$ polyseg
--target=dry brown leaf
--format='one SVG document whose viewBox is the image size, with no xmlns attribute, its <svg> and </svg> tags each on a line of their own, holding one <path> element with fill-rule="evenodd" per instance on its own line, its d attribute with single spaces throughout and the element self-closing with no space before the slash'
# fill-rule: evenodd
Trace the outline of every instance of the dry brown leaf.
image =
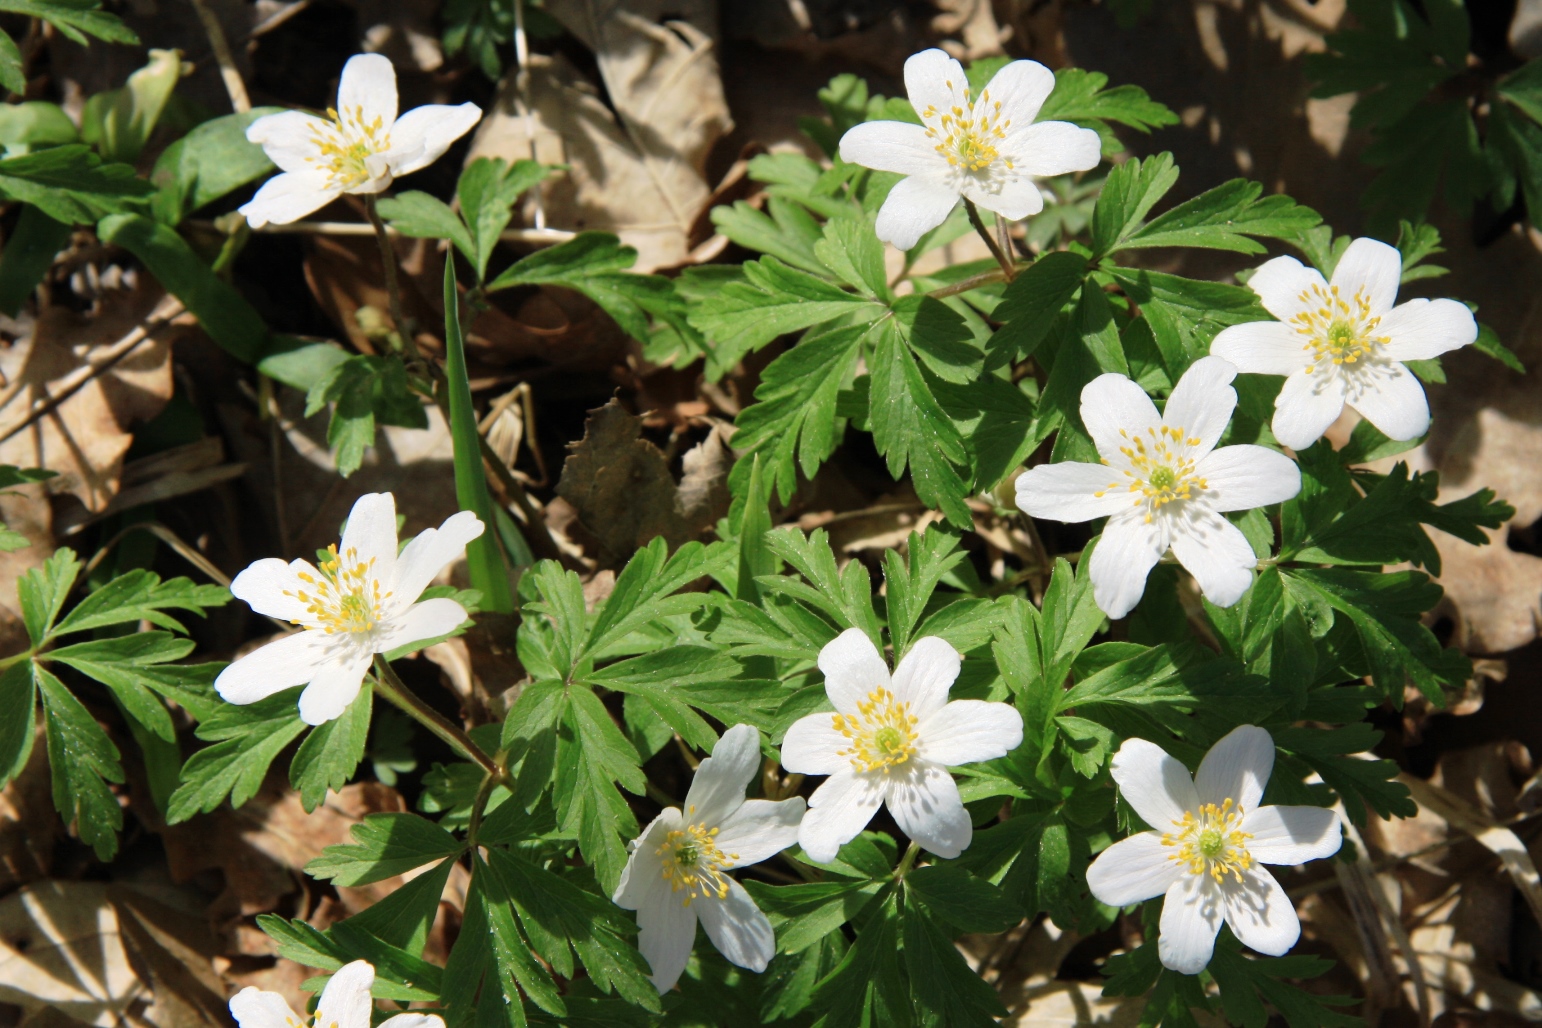
<svg viewBox="0 0 1542 1028">
<path fill-rule="evenodd" d="M 732 127 L 718 72 L 715 5 L 703 0 L 552 0 L 545 8 L 593 50 L 610 106 L 603 103 L 592 86 L 565 58 L 532 55 L 528 68 L 531 124 L 516 76 L 506 77 L 496 102 L 479 126 L 469 157 L 534 158 L 571 166 L 568 173 L 544 189 L 543 201 L 548 222 L 556 227 L 613 231 L 639 251 L 638 271 L 683 263 L 690 252 L 690 230 L 711 192 L 703 170 L 713 144 Z"/>
<path fill-rule="evenodd" d="M 117 913 L 107 897 L 108 885 L 92 882 L 48 881 L 32 884 L 0 901 L 0 1002 L 15 1004 L 28 1014 L 49 1006 L 82 1022 L 107 1028 L 117 1024 L 145 987 L 131 967 L 122 937 Z"/>
<path fill-rule="evenodd" d="M 33 750 L 24 769 L 0 791 L 0 890 L 7 890 L 41 878 L 49 872 L 53 859 L 53 843 L 63 825 L 53 807 L 49 768 L 43 732 L 40 727 L 35 736 Z"/>
</svg>

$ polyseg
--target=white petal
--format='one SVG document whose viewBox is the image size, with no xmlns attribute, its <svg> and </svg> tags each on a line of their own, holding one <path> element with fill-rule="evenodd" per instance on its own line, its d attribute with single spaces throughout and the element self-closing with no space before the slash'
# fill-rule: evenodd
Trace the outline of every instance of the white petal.
<svg viewBox="0 0 1542 1028">
<path fill-rule="evenodd" d="M 939 637 L 927 636 L 915 641 L 894 672 L 891 687 L 897 702 L 910 704 L 912 715 L 922 721 L 943 708 L 947 702 L 948 692 L 959 673 L 962 657 L 952 645 Z"/>
<path fill-rule="evenodd" d="M 974 110 L 976 116 L 993 114 L 999 105 L 1000 118 L 1011 120 L 1015 126 L 1026 126 L 1032 122 L 1056 85 L 1054 73 L 1041 63 L 1030 60 L 1015 60 L 1002 67 L 991 79 L 976 102 Z"/>
<path fill-rule="evenodd" d="M 1402 272 L 1402 257 L 1397 249 L 1385 243 L 1365 236 L 1352 242 L 1336 265 L 1330 284 L 1339 288 L 1342 298 L 1348 302 L 1358 291 L 1364 290 L 1373 315 L 1385 314 L 1393 308 Z"/>
<path fill-rule="evenodd" d="M 831 775 L 808 799 L 809 808 L 799 827 L 798 842 L 810 859 L 817 863 L 828 863 L 836 857 L 841 846 L 861 833 L 884 800 L 883 775 L 854 772 L 848 764 L 847 769 Z"/>
<path fill-rule="evenodd" d="M 347 963 L 332 975 L 320 996 L 314 1022 L 331 1028 L 370 1028 L 370 1017 L 373 1007 L 370 993 L 375 977 L 374 967 L 363 959 Z"/>
<path fill-rule="evenodd" d="M 321 175 L 284 173 L 271 178 L 261 187 L 253 198 L 238 209 L 253 228 L 260 228 L 268 224 L 290 224 L 321 208 L 342 194 L 341 187 L 333 184 L 331 179 Z"/>
<path fill-rule="evenodd" d="M 665 809 L 648 824 L 641 835 L 633 842 L 628 859 L 612 898 L 613 902 L 624 909 L 637 910 L 647 903 L 652 893 L 665 882 L 662 873 L 662 866 L 657 851 L 670 831 L 679 829 L 683 824 L 680 808 L 670 807 Z"/>
<path fill-rule="evenodd" d="M 1097 132 L 1062 121 L 1048 121 L 1012 130 L 1005 145 L 1014 163 L 1013 171 L 1041 177 L 1094 169 L 1101 160 L 1101 140 Z"/>
<path fill-rule="evenodd" d="M 1194 577 L 1206 599 L 1220 607 L 1228 607 L 1237 602 L 1250 586 L 1258 558 L 1240 529 L 1218 514 L 1191 505 L 1176 518 L 1171 537 L 1171 550 L 1182 566 Z"/>
<path fill-rule="evenodd" d="M 1312 304 L 1310 300 L 1303 297 L 1303 293 L 1310 295 L 1314 286 L 1326 290 L 1327 283 L 1318 271 L 1304 265 L 1294 257 L 1282 256 L 1266 262 L 1257 269 L 1246 284 L 1253 290 L 1266 310 L 1282 321 L 1286 321 Z"/>
<path fill-rule="evenodd" d="M 1038 465 L 1018 477 L 1016 484 L 1016 501 L 1019 508 L 1031 516 L 1073 523 L 1114 515 L 1130 507 L 1129 479 L 1104 465 L 1074 462 Z"/>
<path fill-rule="evenodd" d="M 1299 468 L 1294 461 L 1278 451 L 1252 444 L 1240 444 L 1220 448 L 1207 455 L 1196 466 L 1196 472 L 1206 483 L 1206 504 L 1221 512 L 1253 509 L 1290 499 L 1299 493 L 1301 480 Z"/>
<path fill-rule="evenodd" d="M 292 1010 L 282 996 L 276 993 L 247 986 L 229 1000 L 229 1010 L 240 1028 L 294 1028 L 295 1024 L 304 1023 Z"/>
<path fill-rule="evenodd" d="M 1002 757 L 1022 743 L 1023 723 L 1020 713 L 1010 704 L 970 699 L 950 702 L 921 721 L 918 727 L 920 758 L 952 767 Z"/>
<path fill-rule="evenodd" d="M 403 607 L 416 600 L 443 568 L 463 555 L 467 544 L 483 534 L 485 526 L 471 511 L 461 511 L 450 517 L 437 529 L 426 529 L 407 544 L 397 558 L 395 583 L 391 586 L 393 603 Z"/>
<path fill-rule="evenodd" d="M 1341 414 L 1344 406 L 1345 378 L 1329 367 L 1320 368 L 1309 375 L 1302 370 L 1289 375 L 1275 402 L 1275 411 L 1271 425 L 1272 432 L 1281 444 L 1299 451 L 1314 443 Z"/>
<path fill-rule="evenodd" d="M 1327 858 L 1338 852 L 1342 839 L 1337 815 L 1332 809 L 1312 806 L 1259 806 L 1245 815 L 1240 828 L 1252 836 L 1247 842 L 1248 853 L 1260 863 L 1280 865 L 1298 865 L 1311 860 Z"/>
<path fill-rule="evenodd" d="M 907 122 L 875 121 L 856 125 L 842 136 L 839 144 L 841 160 L 864 167 L 907 175 L 924 175 L 937 173 L 946 164 L 923 126 Z"/>
<path fill-rule="evenodd" d="M 684 819 L 689 824 L 703 824 L 709 827 L 718 826 L 743 803 L 748 785 L 759 773 L 761 766 L 760 735 L 757 728 L 740 723 L 727 730 L 715 745 L 711 756 L 701 761 L 696 771 L 685 800 Z"/>
<path fill-rule="evenodd" d="M 467 620 L 468 614 L 461 604 L 445 596 L 415 604 L 391 620 L 377 636 L 375 642 L 376 652 L 388 652 L 408 644 L 437 638 L 452 632 Z"/>
<path fill-rule="evenodd" d="M 358 696 L 363 679 L 371 664 L 370 655 L 364 654 L 348 664 L 330 665 L 321 669 L 310 682 L 300 696 L 299 709 L 301 720 L 310 725 L 319 725 L 338 718 Z"/>
<path fill-rule="evenodd" d="M 957 204 L 959 192 L 946 183 L 927 176 L 912 175 L 896 184 L 885 199 L 875 223 L 875 232 L 880 239 L 902 250 L 908 250 L 915 246 L 922 235 L 941 224 Z"/>
<path fill-rule="evenodd" d="M 783 740 L 780 756 L 781 765 L 789 772 L 804 774 L 825 775 L 834 774 L 852 768 L 851 759 L 837 754 L 849 747 L 851 741 L 834 727 L 833 715 L 821 712 L 803 717 L 790 726 Z"/>
<path fill-rule="evenodd" d="M 379 1024 L 376 1028 L 445 1028 L 443 1020 L 437 1015 L 410 1012 L 394 1015 L 386 1019 Z"/>
<path fill-rule="evenodd" d="M 229 587 L 233 595 L 246 603 L 257 613 L 295 623 L 309 621 L 307 606 L 297 595 L 308 590 L 298 575 L 305 572 L 316 578 L 316 569 L 301 559 L 288 564 L 277 558 L 265 558 L 255 562 L 238 574 Z"/>
<path fill-rule="evenodd" d="M 215 682 L 216 690 L 225 701 L 241 705 L 250 704 L 291 687 L 308 683 L 324 668 L 346 658 L 352 652 L 322 631 L 312 630 L 293 634 L 271 642 L 244 656 L 221 671 Z"/>
<path fill-rule="evenodd" d="M 694 942 L 697 918 L 695 905 L 686 906 L 681 895 L 673 892 L 666 886 L 654 891 L 647 902 L 637 909 L 639 931 L 638 948 L 650 965 L 650 979 L 661 994 L 673 988 L 687 964 Z"/>
<path fill-rule="evenodd" d="M 888 667 L 879 651 L 861 629 L 851 627 L 821 649 L 818 659 L 818 666 L 824 675 L 827 695 L 836 710 L 844 714 L 856 714 L 858 706 L 873 690 L 889 687 L 891 683 Z"/>
<path fill-rule="evenodd" d="M 1189 453 L 1194 456 L 1207 453 L 1213 448 L 1230 421 L 1237 402 L 1237 396 L 1231 385 L 1238 371 L 1235 365 L 1218 357 L 1204 357 L 1194 362 L 1174 387 L 1163 414 L 1163 425 L 1179 430 L 1185 439 L 1198 439 L 1199 443 L 1187 444 Z"/>
<path fill-rule="evenodd" d="M 1478 333 L 1477 325 L 1470 309 L 1460 302 L 1449 299 L 1414 299 L 1399 305 L 1383 317 L 1375 332 L 1391 340 L 1381 352 L 1392 361 L 1429 359 L 1474 342 Z"/>
<path fill-rule="evenodd" d="M 1213 952 L 1215 938 L 1225 917 L 1221 890 L 1209 875 L 1185 874 L 1167 890 L 1160 919 L 1159 958 L 1163 966 L 1183 974 L 1197 974 L 1207 965 Z"/>
<path fill-rule="evenodd" d="M 1124 742 L 1114 756 L 1111 765 L 1111 773 L 1125 801 L 1148 826 L 1159 831 L 1167 831 L 1173 823 L 1181 821 L 1185 814 L 1196 809 L 1199 804 L 1191 776 L 1183 764 L 1155 744 L 1143 739 L 1131 738 Z"/>
<path fill-rule="evenodd" d="M 1280 321 L 1257 321 L 1227 327 L 1216 336 L 1211 345 L 1210 354 L 1232 363 L 1241 372 L 1258 374 L 1289 375 L 1302 370 L 1309 362 L 1310 354 L 1297 330 Z"/>
<path fill-rule="evenodd" d="M 1129 445 L 1129 438 L 1160 426 L 1161 418 L 1150 398 L 1142 388 L 1125 376 L 1117 373 L 1108 373 L 1095 378 L 1083 388 L 1080 399 L 1080 412 L 1083 423 L 1102 457 L 1116 468 L 1130 467 L 1129 459 L 1119 449 Z"/>
<path fill-rule="evenodd" d="M 1365 368 L 1350 383 L 1350 393 L 1345 401 L 1391 440 L 1408 440 L 1417 438 L 1428 429 L 1430 420 L 1428 404 L 1423 387 L 1415 375 L 1402 364 L 1388 363 Z"/>
<path fill-rule="evenodd" d="M 1228 798 L 1245 811 L 1252 811 L 1257 807 L 1272 770 L 1275 757 L 1275 747 L 1270 732 L 1248 724 L 1234 729 L 1212 746 L 1203 759 L 1194 779 L 1195 787 L 1200 803 L 1220 805 Z"/>
<path fill-rule="evenodd" d="M 398 96 L 395 71 L 390 59 L 378 54 L 358 54 L 348 60 L 341 74 L 336 109 L 345 120 L 356 119 L 366 125 L 378 117 L 383 128 L 389 128 L 397 120 Z"/>
<path fill-rule="evenodd" d="M 710 894 L 694 902 L 697 915 L 710 940 L 728 962 L 762 973 L 775 953 L 774 934 L 769 921 L 740 884 L 730 879 L 728 896 L 722 899 Z"/>
<path fill-rule="evenodd" d="M 731 857 L 730 867 L 740 867 L 761 862 L 797 843 L 798 829 L 807 809 L 805 800 L 801 796 L 781 801 L 758 799 L 747 800 L 723 821 L 716 841 L 720 850 Z"/>
<path fill-rule="evenodd" d="M 1139 833 L 1115 843 L 1101 853 L 1088 868 L 1086 874 L 1089 887 L 1098 900 L 1111 906 L 1122 907 L 1163 894 L 1188 870 L 1172 858 L 1175 849 L 1162 845 L 1160 833 L 1153 831 Z"/>
<path fill-rule="evenodd" d="M 966 175 L 960 181 L 962 194 L 982 209 L 1000 214 L 1009 221 L 1016 221 L 1039 213 L 1043 208 L 1043 195 L 1035 181 L 1026 175 L 1015 175 L 1010 178 L 986 178 L 974 175 Z"/>
<path fill-rule="evenodd" d="M 339 553 L 351 564 L 366 564 L 374 560 L 372 575 L 387 587 L 396 580 L 397 536 L 396 513 L 393 495 L 389 492 L 363 494 L 355 502 L 348 516 L 339 547 Z"/>
<path fill-rule="evenodd" d="M 283 171 L 304 173 L 314 169 L 313 160 L 321 154 L 316 138 L 329 139 L 335 132 L 330 122 L 300 111 L 286 111 L 257 119 L 248 128 L 246 134 L 248 141 L 260 145 L 269 159 Z"/>
<path fill-rule="evenodd" d="M 1239 940 L 1245 945 L 1262 954 L 1276 956 L 1284 955 L 1299 940 L 1300 926 L 1294 906 L 1279 884 L 1269 872 L 1259 867 L 1243 872 L 1243 883 L 1237 883 L 1234 878 L 1227 878 L 1221 888 L 1224 899 L 1225 920 Z"/>
<path fill-rule="evenodd" d="M 1123 618 L 1140 601 L 1149 572 L 1168 548 L 1168 540 L 1159 523 L 1146 521 L 1142 514 L 1110 518 L 1091 557 L 1090 569 L 1097 606 L 1112 619 Z"/>
<path fill-rule="evenodd" d="M 956 784 L 944 766 L 913 757 L 899 772 L 890 775 L 886 797 L 889 810 L 902 831 L 925 850 L 944 858 L 956 858 L 972 842 L 972 825 L 968 812 L 964 807 Z"/>
<path fill-rule="evenodd" d="M 934 107 L 938 114 L 947 113 L 955 106 L 968 111 L 969 105 L 965 98 L 967 79 L 960 63 L 939 49 L 933 48 L 915 54 L 907 59 L 903 70 L 908 98 L 919 116 L 925 118 L 927 107 Z"/>
<path fill-rule="evenodd" d="M 383 155 L 392 174 L 400 177 L 422 169 L 440 158 L 452 144 L 477 124 L 483 113 L 476 104 L 468 102 L 457 106 L 441 105 L 424 105 L 409 111 L 396 121 L 391 130 L 391 147 Z"/>
</svg>

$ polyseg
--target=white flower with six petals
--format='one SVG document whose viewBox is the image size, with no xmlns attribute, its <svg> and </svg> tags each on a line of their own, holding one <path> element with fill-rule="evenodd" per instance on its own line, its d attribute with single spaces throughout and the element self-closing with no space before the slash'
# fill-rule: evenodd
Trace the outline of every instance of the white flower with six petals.
<svg viewBox="0 0 1542 1028">
<path fill-rule="evenodd" d="M 942 223 L 962 197 L 1011 221 L 1041 212 L 1044 198 L 1033 178 L 1096 168 L 1102 153 L 1098 133 L 1063 121 L 1033 122 L 1055 85 L 1055 75 L 1039 62 L 1015 60 L 999 70 L 977 99 L 973 97 L 961 64 L 940 49 L 930 49 L 911 56 L 903 68 L 908 97 L 923 125 L 893 121 L 866 122 L 849 129 L 840 140 L 840 158 L 854 164 L 908 176 L 894 186 L 880 209 L 876 224 L 877 237 L 905 251 L 916 245 L 921 236 Z"/>
<path fill-rule="evenodd" d="M 1022 742 L 1023 726 L 1019 712 L 1007 703 L 948 699 L 948 692 L 959 672 L 962 659 L 953 646 L 935 635 L 917 639 L 892 675 L 883 657 L 863 631 L 852 627 L 825 646 L 817 659 L 834 712 L 806 715 L 788 729 L 781 750 L 782 765 L 789 771 L 830 776 L 812 795 L 798 834 L 798 843 L 813 862 L 826 863 L 863 830 L 881 805 L 886 804 L 901 829 L 920 846 L 941 857 L 954 858 L 972 841 L 972 824 L 948 767 L 1002 757 Z"/>
<path fill-rule="evenodd" d="M 257 118 L 246 131 L 248 141 L 261 145 L 267 156 L 283 172 L 266 182 L 250 202 L 238 209 L 253 227 L 296 222 L 344 193 L 373 194 L 387 189 L 394 179 L 429 166 L 479 121 L 482 112 L 476 104 L 419 106 L 399 117 L 395 70 L 389 59 L 379 54 L 359 54 L 347 61 L 340 79 L 336 108 L 329 109 L 325 119 L 297 110 Z"/>
<path fill-rule="evenodd" d="M 1318 806 L 1258 806 L 1271 772 L 1275 754 L 1273 739 L 1263 728 L 1247 725 L 1232 730 L 1209 750 L 1192 779 L 1184 765 L 1151 742 L 1129 738 L 1113 758 L 1111 772 L 1125 801 L 1153 830 L 1130 836 L 1105 849 L 1088 868 L 1087 879 L 1094 897 L 1118 908 L 1163 895 L 1158 954 L 1165 968 L 1195 975 L 1208 964 L 1223 920 L 1242 943 L 1266 955 L 1284 955 L 1298 940 L 1301 926 L 1292 903 L 1275 878 L 1259 865 L 1295 865 L 1335 854 L 1342 841 L 1335 812 Z"/>
<path fill-rule="evenodd" d="M 297 1016 L 280 994 L 251 987 L 245 988 L 229 1001 L 229 1009 L 240 1028 L 332 1028 L 370 1028 L 373 1005 L 370 993 L 375 977 L 374 967 L 365 960 L 356 960 L 337 969 L 321 993 L 314 1019 Z M 378 1028 L 444 1028 L 444 1021 L 437 1015 L 410 1012 L 397 1014 L 381 1022 Z"/>
<path fill-rule="evenodd" d="M 1378 241 L 1362 237 L 1351 244 L 1340 259 L 1329 283 L 1320 273 L 1285 255 L 1262 264 L 1247 283 L 1277 320 L 1229 326 L 1216 336 L 1210 352 L 1231 362 L 1242 372 L 1287 376 L 1277 400 L 1271 428 L 1278 442 L 1298 450 L 1315 443 L 1349 405 L 1393 441 L 1415 439 L 1428 429 L 1430 414 L 1423 387 L 1402 361 L 1432 358 L 1474 342 L 1478 330 L 1471 311 L 1459 301 L 1415 299 L 1394 306 L 1403 266 L 1399 250 Z"/>
<path fill-rule="evenodd" d="M 807 807 L 801 797 L 778 801 L 744 799 L 747 786 L 761 769 L 760 735 L 754 727 L 741 724 L 728 729 L 696 771 L 683 808 L 667 807 L 631 844 L 631 853 L 612 900 L 620 906 L 637 912 L 640 950 L 650 963 L 652 981 L 662 994 L 674 986 L 689 960 L 698 918 L 715 947 L 733 964 L 762 972 L 776 951 L 772 926 L 745 889 L 725 872 L 767 859 L 797 841 L 798 825 Z"/>
<path fill-rule="evenodd" d="M 1016 480 L 1017 505 L 1031 516 L 1073 522 L 1109 517 L 1089 564 L 1098 607 L 1113 619 L 1125 616 L 1141 598 L 1150 570 L 1169 549 L 1194 577 L 1206 598 L 1222 608 L 1237 602 L 1250 585 L 1257 558 L 1242 531 L 1221 516 L 1224 512 L 1252 509 L 1292 498 L 1300 489 L 1300 471 L 1286 455 L 1251 443 L 1215 448 L 1236 406 L 1235 367 L 1217 357 L 1197 360 L 1177 383 L 1161 415 L 1142 388 L 1121 374 L 1104 374 L 1083 387 L 1079 411 L 1103 463 L 1064 462 L 1033 467 Z"/>
<path fill-rule="evenodd" d="M 464 553 L 465 545 L 482 534 L 484 526 L 472 512 L 463 511 L 449 517 L 439 529 L 426 529 L 398 553 L 394 497 L 389 492 L 362 495 L 351 509 L 339 547 L 329 547 L 331 558 L 318 568 L 305 560 L 260 559 L 241 572 L 231 585 L 231 592 L 258 613 L 290 622 L 306 629 L 266 645 L 225 667 L 214 683 L 220 696 L 231 703 L 249 704 L 296 685 L 308 685 L 299 700 L 300 715 L 307 724 L 318 725 L 337 718 L 356 697 L 375 654 L 449 633 L 466 621 L 467 611 L 453 599 L 437 598 L 415 602 L 441 569 Z"/>
</svg>

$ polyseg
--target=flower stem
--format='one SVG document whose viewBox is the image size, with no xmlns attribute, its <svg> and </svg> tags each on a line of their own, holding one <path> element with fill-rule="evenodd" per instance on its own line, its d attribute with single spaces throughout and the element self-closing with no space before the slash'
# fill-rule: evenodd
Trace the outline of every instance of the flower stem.
<svg viewBox="0 0 1542 1028">
<path fill-rule="evenodd" d="M 506 782 L 508 774 L 470 738 L 465 731 L 435 711 L 406 687 L 384 656 L 377 654 L 375 660 L 377 689 L 383 696 L 471 761 L 477 764 L 496 782 Z"/>
<path fill-rule="evenodd" d="M 930 291 L 925 295 L 939 299 L 963 293 L 982 286 L 1006 280 L 1006 273 L 1000 269 L 996 269 L 978 274 L 951 284 Z"/>
<path fill-rule="evenodd" d="M 1015 276 L 1016 270 L 1010 258 L 1001 248 L 994 236 L 984 224 L 975 205 L 966 197 L 963 201 L 969 220 L 1001 267 L 1007 281 L 1011 281 Z"/>
<path fill-rule="evenodd" d="M 903 856 L 899 865 L 894 872 L 895 880 L 903 880 L 913 867 L 920 851 L 919 844 L 912 840 Z"/>
<path fill-rule="evenodd" d="M 382 260 L 391 318 L 404 344 L 417 354 L 414 327 L 405 316 L 397 268 L 397 259 L 385 225 L 378 212 L 375 194 L 365 194 L 364 202 L 367 215 L 374 229 Z"/>
</svg>

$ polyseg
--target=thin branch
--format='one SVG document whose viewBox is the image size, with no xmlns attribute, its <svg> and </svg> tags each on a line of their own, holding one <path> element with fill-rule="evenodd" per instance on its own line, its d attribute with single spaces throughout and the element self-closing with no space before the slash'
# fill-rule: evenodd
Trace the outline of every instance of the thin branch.
<svg viewBox="0 0 1542 1028">
<path fill-rule="evenodd" d="M 214 58 L 235 113 L 247 113 L 252 105 L 243 80 L 234 60 L 228 41 L 215 13 L 208 6 L 206 0 L 190 0 L 209 39 Z"/>
</svg>

